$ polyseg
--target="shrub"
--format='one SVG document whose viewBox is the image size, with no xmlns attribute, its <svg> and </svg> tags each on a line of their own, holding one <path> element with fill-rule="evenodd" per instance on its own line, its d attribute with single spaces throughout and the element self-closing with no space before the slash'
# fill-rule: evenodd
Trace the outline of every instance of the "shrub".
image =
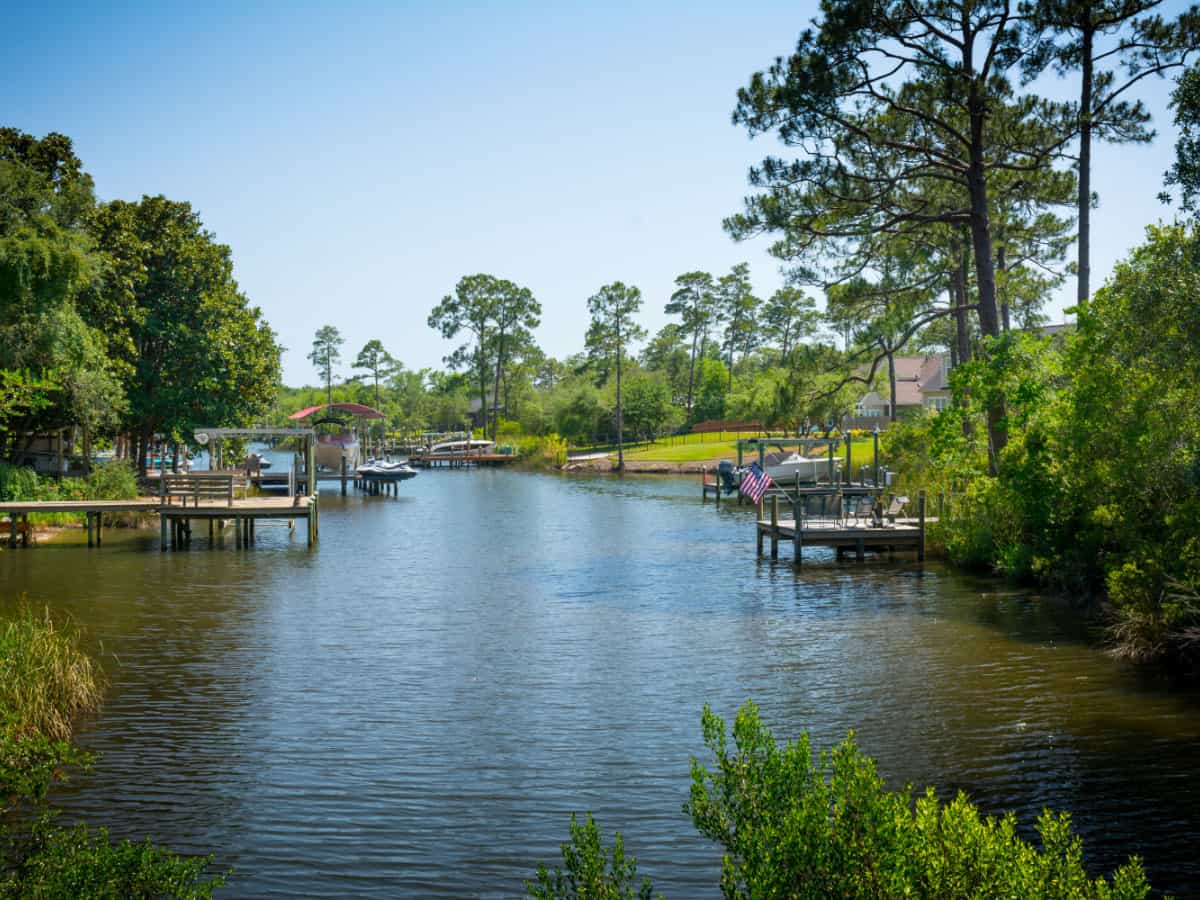
<svg viewBox="0 0 1200 900">
<path fill-rule="evenodd" d="M 622 834 L 616 833 L 610 859 L 609 852 L 602 844 L 598 828 L 589 812 L 585 823 L 581 827 L 572 813 L 570 825 L 570 840 L 560 845 L 566 871 L 556 868 L 552 874 L 543 865 L 539 865 L 535 881 L 526 881 L 527 897 L 545 900 L 651 900 L 653 883 L 645 878 L 639 887 L 636 877 L 636 857 L 625 858 Z"/>
<path fill-rule="evenodd" d="M 40 479 L 32 468 L 15 466 L 6 463 L 0 462 L 0 501 L 29 501 L 39 499 Z"/>
<path fill-rule="evenodd" d="M 131 463 L 123 460 L 113 460 L 96 466 L 86 480 L 87 499 L 109 500 L 135 499 L 138 495 L 138 485 L 136 472 Z"/>
<path fill-rule="evenodd" d="M 70 737 L 72 719 L 79 714 L 97 709 L 100 701 L 100 675 L 90 658 L 79 649 L 79 635 L 76 630 L 56 625 L 47 610 L 39 614 L 23 604 L 15 616 L 0 622 L 0 712 L 14 728 L 43 734 L 52 739 L 66 740 Z"/>
<path fill-rule="evenodd" d="M 214 890 L 226 882 L 225 876 L 203 877 L 212 857 L 183 858 L 149 842 L 111 841 L 105 828 L 93 830 L 82 824 L 67 828 L 53 826 L 48 816 L 42 819 L 16 843 L 16 852 L 0 885 L 0 898 L 52 898 L 82 897 L 118 900 L 147 900 L 164 896 L 189 900 L 211 897 Z"/>
<path fill-rule="evenodd" d="M 1071 832 L 1069 815 L 1044 812 L 1037 824 L 1041 849 L 1019 838 L 1012 813 L 998 819 L 982 816 L 963 794 L 943 805 L 930 788 L 913 804 L 910 791 L 888 792 L 871 759 L 859 753 L 851 736 L 815 760 L 806 736 L 780 747 L 760 721 L 756 707 L 750 701 L 739 710 L 733 727 L 734 751 L 728 748 L 724 722 L 706 706 L 703 715 L 704 739 L 716 758 L 713 772 L 693 758 L 690 800 L 685 806 L 699 831 L 725 847 L 721 885 L 725 897 L 797 898 L 906 896 L 910 897 L 1143 898 L 1150 892 L 1140 862 L 1135 856 L 1109 880 L 1087 878 L 1080 839 Z"/>
</svg>

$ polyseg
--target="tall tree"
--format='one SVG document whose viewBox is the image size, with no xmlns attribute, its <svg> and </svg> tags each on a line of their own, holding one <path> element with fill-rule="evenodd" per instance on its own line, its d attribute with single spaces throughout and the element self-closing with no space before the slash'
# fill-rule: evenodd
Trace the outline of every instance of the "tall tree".
<svg viewBox="0 0 1200 900">
<path fill-rule="evenodd" d="M 1162 4 L 1160 0 L 1030 0 L 1022 5 L 1037 44 L 1023 62 L 1028 77 L 1035 76 L 1051 64 L 1060 75 L 1079 72 L 1080 91 L 1074 117 L 1079 139 L 1077 215 L 1078 227 L 1077 302 L 1090 297 L 1090 214 L 1093 201 L 1091 178 L 1093 139 L 1115 143 L 1148 142 L 1154 135 L 1147 127 L 1151 116 L 1140 100 L 1126 100 L 1127 92 L 1143 79 L 1182 65 L 1196 44 L 1198 10 L 1195 6 L 1171 23 L 1149 12 Z"/>
<path fill-rule="evenodd" d="M 540 324 L 541 307 L 528 288 L 520 287 L 511 281 L 501 280 L 496 282 L 496 290 L 493 303 L 493 315 L 494 321 L 493 336 L 496 346 L 496 362 L 493 399 L 493 409 L 498 411 L 500 386 L 505 374 L 505 366 L 509 359 L 512 350 L 533 345 L 532 330 Z M 491 437 L 494 441 L 497 435 L 498 413 L 493 416 Z"/>
<path fill-rule="evenodd" d="M 616 427 L 618 447 L 618 472 L 623 471 L 623 425 L 622 360 L 628 345 L 645 337 L 645 330 L 633 321 L 633 316 L 640 308 L 642 300 L 640 289 L 616 282 L 604 286 L 587 300 L 591 321 L 587 337 L 589 347 L 614 360 L 616 379 Z"/>
<path fill-rule="evenodd" d="M 740 92 L 733 120 L 755 134 L 775 130 L 785 145 L 798 147 L 803 156 L 793 162 L 771 157 L 751 172 L 751 183 L 764 192 L 747 199 L 746 212 L 726 222 L 736 238 L 766 231 L 784 232 L 772 252 L 812 270 L 824 255 L 840 256 L 847 243 L 857 252 L 878 234 L 915 233 L 936 222 L 964 226 L 970 234 L 981 331 L 988 337 L 1002 332 L 997 296 L 991 196 L 997 173 L 1043 172 L 1071 136 L 1066 107 L 1030 95 L 1016 96 L 1007 74 L 1022 56 L 1021 22 L 1009 0 L 855 0 L 824 5 L 815 29 L 803 33 L 793 55 L 758 74 Z M 987 412 L 992 461 L 1005 444 L 1003 402 L 1000 396 Z M 857 255 L 863 266 L 870 256 Z"/>
<path fill-rule="evenodd" d="M 0 440 L 0 455 L 6 454 L 5 444 L 31 443 L 36 432 L 83 425 L 85 445 L 93 432 L 113 425 L 125 399 L 106 351 L 105 333 L 80 316 L 80 297 L 94 285 L 105 260 L 86 231 L 95 209 L 91 177 L 85 173 L 68 137 L 53 132 L 40 139 L 11 128 L 0 128 L 0 371 L 10 370 L 3 380 L 16 400 L 7 412 L 12 426 Z"/>
<path fill-rule="evenodd" d="M 776 291 L 767 302 L 762 318 L 767 335 L 779 348 L 782 362 L 786 365 L 790 360 L 796 343 L 816 333 L 820 317 L 813 298 L 807 297 L 799 287 L 787 286 Z"/>
<path fill-rule="evenodd" d="M 352 366 L 358 369 L 363 369 L 373 378 L 374 386 L 375 408 L 381 410 L 380 385 L 381 378 L 386 380 L 397 367 L 397 361 L 388 353 L 379 339 L 370 339 L 359 352 Z"/>
<path fill-rule="evenodd" d="M 1175 123 L 1181 131 L 1176 144 L 1176 161 L 1165 177 L 1165 184 L 1169 187 L 1176 186 L 1180 188 L 1182 208 L 1200 218 L 1200 67 L 1193 67 L 1182 75 L 1172 95 L 1172 102 L 1175 112 Z M 1164 194 L 1162 198 L 1167 201 L 1168 196 Z"/>
<path fill-rule="evenodd" d="M 728 388 L 732 389 L 735 351 L 744 355 L 756 346 L 758 337 L 755 316 L 758 298 L 753 295 L 749 275 L 749 264 L 744 262 L 733 266 L 729 274 L 722 276 L 717 283 L 716 296 L 722 319 L 725 323 L 724 346 L 728 356 L 729 382 Z"/>
<path fill-rule="evenodd" d="M 110 259 L 105 290 L 88 299 L 84 315 L 104 323 L 110 353 L 120 360 L 129 408 L 123 423 L 134 438 L 134 451 L 144 469 L 146 448 L 156 431 L 184 440 L 197 427 L 208 425 L 245 425 L 269 409 L 278 388 L 280 351 L 274 334 L 234 281 L 231 250 L 207 231 L 189 204 L 155 196 L 136 202 L 114 201 L 99 208 L 92 226 L 97 242 Z"/>
<path fill-rule="evenodd" d="M 694 394 L 697 356 L 703 356 L 703 345 L 716 313 L 715 306 L 716 300 L 712 275 L 706 272 L 696 271 L 678 276 L 675 280 L 676 290 L 665 307 L 666 313 L 682 317 L 682 333 L 689 339 L 691 344 L 686 404 L 687 418 L 691 418 Z"/>
<path fill-rule="evenodd" d="M 332 387 L 333 367 L 341 361 L 340 347 L 344 344 L 344 339 L 336 327 L 329 325 L 324 325 L 315 334 L 311 350 L 307 357 L 323 375 L 327 390 L 327 402 L 332 403 Z"/>
<path fill-rule="evenodd" d="M 470 366 L 475 371 L 485 426 L 487 421 L 487 383 L 489 374 L 494 374 L 493 409 L 498 409 L 500 385 L 506 359 L 513 347 L 523 342 L 532 342 L 531 332 L 540 322 L 541 307 L 528 289 L 485 273 L 463 277 L 456 286 L 454 294 L 445 296 L 430 314 L 427 324 L 449 339 L 466 330 L 475 336 L 474 348 L 464 343 L 447 360 L 453 367 Z M 497 423 L 493 415 L 491 433 L 495 439 Z"/>
</svg>

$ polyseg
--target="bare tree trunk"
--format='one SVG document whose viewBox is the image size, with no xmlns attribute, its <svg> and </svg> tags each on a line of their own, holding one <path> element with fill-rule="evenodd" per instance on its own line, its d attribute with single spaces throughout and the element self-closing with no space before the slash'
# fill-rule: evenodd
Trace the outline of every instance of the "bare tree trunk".
<svg viewBox="0 0 1200 900">
<path fill-rule="evenodd" d="M 497 361 L 493 393 L 492 416 L 491 440 L 495 441 L 497 433 L 500 383 L 504 354 L 504 334 L 502 330 L 498 336 L 499 341 L 497 349 Z"/>
<path fill-rule="evenodd" d="M 1093 49 L 1094 33 L 1090 25 L 1090 12 L 1085 14 L 1085 25 L 1082 36 L 1082 52 L 1081 56 L 1082 74 L 1080 109 L 1080 149 L 1078 169 L 1078 231 L 1077 302 L 1083 303 L 1090 297 L 1090 208 L 1091 204 L 1090 171 L 1092 132 L 1093 77 L 1094 73 Z"/>
<path fill-rule="evenodd" d="M 1001 333 L 996 298 L 996 287 L 983 148 L 983 130 L 986 113 L 984 100 L 979 95 L 979 88 L 973 82 L 968 103 L 971 126 L 970 162 L 967 179 L 971 210 L 970 221 L 976 273 L 977 307 L 981 332 L 987 337 L 996 337 Z M 998 455 L 1007 444 L 1007 436 L 1002 424 L 1005 414 L 1005 404 L 1003 396 L 994 396 L 988 404 L 987 419 L 989 446 L 989 471 L 995 475 Z"/>
<path fill-rule="evenodd" d="M 891 349 L 884 347 L 887 357 L 889 373 L 890 397 L 890 421 L 894 423 L 897 419 L 896 403 L 897 397 L 897 384 L 894 357 L 894 353 Z"/>
<path fill-rule="evenodd" d="M 967 302 L 967 281 L 966 260 L 965 256 L 960 256 L 960 264 L 954 275 L 953 284 L 954 289 L 953 300 L 955 311 L 956 343 L 959 364 L 969 362 L 971 358 L 970 335 Z"/>
<path fill-rule="evenodd" d="M 693 329 L 691 355 L 689 370 L 689 377 L 687 399 L 687 417 L 689 421 L 691 420 L 693 405 L 695 367 L 697 351 L 697 346 L 699 334 L 699 327 Z"/>
<path fill-rule="evenodd" d="M 1010 308 L 1008 302 L 1007 270 L 1006 257 L 1006 245 L 1002 242 L 997 245 L 997 268 L 1001 275 L 1000 306 L 1002 331 L 1007 334 L 1010 330 Z"/>
<path fill-rule="evenodd" d="M 616 386 L 616 421 L 618 452 L 618 462 L 617 471 L 622 473 L 624 469 L 623 454 L 623 414 L 622 381 L 622 360 L 623 352 L 620 327 L 620 319 L 618 315 L 616 325 L 616 375 L 617 379 Z"/>
</svg>

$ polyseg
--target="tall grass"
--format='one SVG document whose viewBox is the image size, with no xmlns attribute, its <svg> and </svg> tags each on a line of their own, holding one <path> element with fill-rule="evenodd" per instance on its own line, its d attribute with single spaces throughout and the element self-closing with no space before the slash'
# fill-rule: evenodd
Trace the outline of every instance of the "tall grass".
<svg viewBox="0 0 1200 900">
<path fill-rule="evenodd" d="M 0 715 L 12 727 L 64 741 L 70 738 L 73 720 L 77 715 L 97 709 L 101 699 L 101 674 L 93 662 L 79 647 L 79 632 L 72 627 L 56 624 L 47 609 L 39 613 L 22 603 L 14 615 L 0 619 Z"/>
</svg>

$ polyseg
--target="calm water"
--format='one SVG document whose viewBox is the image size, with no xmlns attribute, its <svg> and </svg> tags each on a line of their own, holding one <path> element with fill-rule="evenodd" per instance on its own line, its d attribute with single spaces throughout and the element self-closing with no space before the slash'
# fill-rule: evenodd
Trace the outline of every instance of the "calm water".
<svg viewBox="0 0 1200 900">
<path fill-rule="evenodd" d="M 705 701 L 728 718 L 751 696 L 779 738 L 809 729 L 820 747 L 853 730 L 890 782 L 964 789 L 990 812 L 1013 809 L 1029 824 L 1043 806 L 1072 809 L 1096 868 L 1110 868 L 1131 851 L 1145 856 L 1156 887 L 1200 895 L 1200 698 L 1138 675 L 1098 653 L 1070 609 L 933 565 L 818 562 L 802 570 L 755 561 L 749 510 L 700 506 L 696 480 L 576 478 L 482 471 L 426 473 L 402 486 L 400 499 L 323 494 L 321 545 L 311 554 L 284 523 L 261 524 L 253 551 L 210 551 L 203 536 L 187 552 L 157 553 L 157 530 L 113 536 L 100 551 L 74 545 L 0 554 L 0 590 L 68 611 L 83 625 L 112 682 L 104 711 L 80 729 L 79 741 L 102 754 L 96 770 L 58 793 L 67 809 L 128 837 L 151 835 L 185 852 L 215 852 L 220 866 L 236 866 L 230 896 L 516 896 L 539 860 L 554 861 L 571 812 L 592 810 L 606 834 L 620 829 L 644 871 L 668 897 L 717 897 L 717 854 L 679 810 L 687 795 L 689 755 L 703 753 L 698 717 Z"/>
</svg>

